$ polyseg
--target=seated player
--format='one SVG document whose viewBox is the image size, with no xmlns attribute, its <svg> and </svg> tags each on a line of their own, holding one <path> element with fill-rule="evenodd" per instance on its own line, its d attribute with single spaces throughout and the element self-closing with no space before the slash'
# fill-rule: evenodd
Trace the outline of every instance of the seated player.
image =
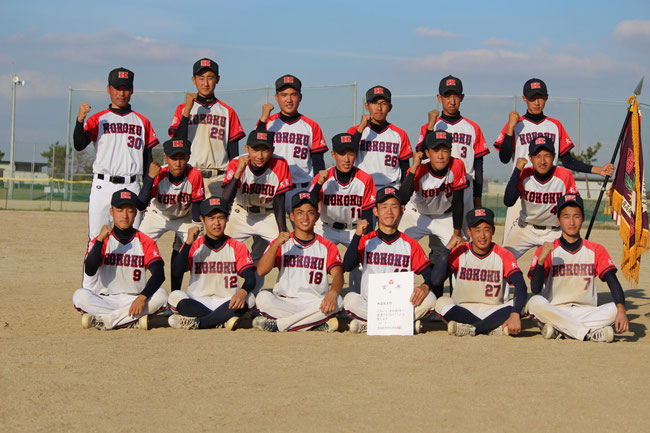
<svg viewBox="0 0 650 433">
<path fill-rule="evenodd" d="M 172 277 L 181 278 L 184 272 L 189 271 L 191 276 L 187 291 L 176 290 L 170 293 L 168 303 L 173 313 L 168 320 L 170 326 L 174 328 L 191 329 L 202 329 L 213 328 L 222 325 L 229 330 L 234 330 L 242 314 L 255 305 L 253 290 L 256 282 L 255 267 L 248 251 L 244 244 L 229 237 L 224 234 L 228 215 L 228 208 L 223 200 L 217 196 L 203 201 L 200 205 L 200 218 L 205 230 L 205 235 L 198 237 L 199 228 L 190 227 L 186 241 L 172 265 Z M 239 287 L 238 275 L 244 279 L 244 283 Z"/>
<path fill-rule="evenodd" d="M 113 329 L 123 326 L 148 330 L 148 315 L 155 313 L 163 307 L 167 299 L 167 292 L 160 287 L 164 280 L 164 265 L 155 241 L 143 233 L 133 228 L 137 213 L 138 200 L 136 194 L 126 189 L 115 191 L 111 198 L 111 207 L 109 211 L 115 227 L 103 226 L 98 236 L 91 241 L 84 265 L 84 271 L 89 276 L 97 276 L 97 284 L 94 289 L 82 288 L 75 291 L 73 295 L 73 302 L 76 308 L 83 313 L 82 320 L 83 328 Z M 147 269 L 151 272 L 151 277 L 147 280 L 144 275 Z"/>
<path fill-rule="evenodd" d="M 554 165 L 555 149 L 552 139 L 545 136 L 540 136 L 532 140 L 529 146 L 529 159 L 533 166 L 524 168 L 529 161 L 525 158 L 519 158 L 517 164 L 507 185 L 504 197 L 504 204 L 509 207 L 515 205 L 518 199 L 521 199 L 521 210 L 517 226 L 512 228 L 503 246 L 512 253 L 517 259 L 533 247 L 541 245 L 545 242 L 551 242 L 559 237 L 561 232 L 556 215 L 556 203 L 559 198 L 568 193 L 577 193 L 576 185 L 572 172 L 565 168 Z"/>
<path fill-rule="evenodd" d="M 414 288 L 409 300 L 414 306 L 415 333 L 421 332 L 420 320 L 433 310 L 436 300 L 442 293 L 434 293 L 430 291 L 430 276 L 433 266 L 419 244 L 413 239 L 397 230 L 400 218 L 404 212 L 398 196 L 398 191 L 392 187 L 386 187 L 378 191 L 376 203 L 373 212 L 378 221 L 378 229 L 363 236 L 368 223 L 365 219 L 357 223 L 356 232 L 344 257 L 344 270 L 349 271 L 362 264 L 362 275 L 360 292 L 349 292 L 344 298 L 345 311 L 355 317 L 350 324 L 350 333 L 365 333 L 367 329 L 368 303 L 368 279 L 370 274 L 412 271 L 424 277 L 424 283 Z"/>
<path fill-rule="evenodd" d="M 492 242 L 495 229 L 493 212 L 489 209 L 481 207 L 469 211 L 466 215 L 469 235 L 471 242 L 465 242 L 462 238 L 455 236 L 450 241 L 441 258 L 435 265 L 431 278 L 434 285 L 442 285 L 447 276 L 451 276 L 453 291 L 450 297 L 445 296 L 437 299 L 435 309 L 448 323 L 448 334 L 457 336 L 482 334 L 497 335 L 517 335 L 521 329 L 520 315 L 527 298 L 525 280 L 511 252 Z M 506 282 L 515 285 L 515 295 L 513 300 L 509 301 Z"/>
<path fill-rule="evenodd" d="M 285 201 L 285 193 L 292 188 L 292 180 L 287 162 L 283 158 L 274 156 L 273 132 L 252 131 L 248 137 L 245 149 L 247 153 L 237 157 L 230 161 L 223 185 L 224 189 L 223 198 L 224 202 L 229 205 L 234 201 L 227 228 L 226 234 L 234 239 L 242 242 L 250 237 L 253 239 L 251 255 L 254 263 L 258 262 L 270 242 L 277 237 L 280 232 L 286 232 Z M 264 279 L 258 276 L 254 293 L 258 292 L 264 283 Z"/>
<path fill-rule="evenodd" d="M 166 167 L 161 168 L 154 162 L 150 165 L 149 174 L 145 180 L 139 198 L 142 203 L 149 205 L 139 229 L 157 242 L 166 231 L 174 231 L 176 235 L 171 260 L 173 262 L 182 244 L 186 239 L 189 228 L 195 225 L 200 225 L 200 204 L 204 198 L 204 191 L 203 178 L 200 172 L 187 163 L 190 155 L 190 141 L 172 138 L 163 144 Z M 171 291 L 181 290 L 182 278 L 182 273 L 178 280 L 172 275 Z"/>
<path fill-rule="evenodd" d="M 295 194 L 292 198 L 290 218 L 294 225 L 294 233 L 282 232 L 270 245 L 258 264 L 258 273 L 263 276 L 269 273 L 275 265 L 279 270 L 278 278 L 272 292 L 267 290 L 260 291 L 256 299 L 261 315 L 254 318 L 253 325 L 257 329 L 274 332 L 315 330 L 334 333 L 338 328 L 338 321 L 336 317 L 342 306 L 342 300 L 339 294 L 344 281 L 341 261 L 337 247 L 331 242 L 314 233 L 314 226 L 319 216 L 317 203 L 313 202 L 308 191 L 303 191 Z M 327 273 L 332 274 L 332 285 L 328 283 Z"/>
<path fill-rule="evenodd" d="M 399 226 L 402 231 L 408 236 L 418 240 L 427 235 L 434 235 L 439 238 L 442 245 L 446 245 L 453 235 L 460 236 L 463 222 L 464 210 L 464 190 L 468 185 L 465 169 L 465 165 L 462 160 L 451 156 L 452 140 L 451 134 L 445 131 L 437 131 L 427 135 L 422 145 L 422 151 L 416 152 L 413 164 L 404 180 L 400 189 L 400 198 L 402 203 L 407 205 Z M 422 161 L 423 153 L 427 156 L 427 160 Z M 415 195 L 411 198 L 415 190 Z"/>
<path fill-rule="evenodd" d="M 359 146 L 359 141 L 349 134 L 343 133 L 332 137 L 333 150 L 331 154 L 335 162 L 335 166 L 319 172 L 312 182 L 311 193 L 312 201 L 320 204 L 320 217 L 315 226 L 315 231 L 336 245 L 341 244 L 348 247 L 355 233 L 356 225 L 359 220 L 372 221 L 376 189 L 373 178 L 362 170 L 354 166 Z M 361 276 L 360 268 L 355 268 L 349 275 L 350 287 L 358 287 Z"/>
<path fill-rule="evenodd" d="M 600 342 L 612 342 L 614 338 L 614 326 L 617 333 L 629 331 L 629 322 L 626 314 L 624 293 L 616 275 L 616 269 L 605 247 L 592 241 L 581 239 L 580 231 L 584 218 L 584 209 L 581 197 L 575 194 L 566 194 L 559 199 L 557 205 L 558 213 L 557 219 L 561 229 L 561 237 L 538 248 L 531 264 L 530 272 L 532 296 L 528 303 L 528 312 L 544 324 L 542 332 L 543 338 L 550 339 L 565 336 L 580 340 Z M 607 282 L 614 301 L 603 305 L 597 306 L 596 277 Z"/>
</svg>

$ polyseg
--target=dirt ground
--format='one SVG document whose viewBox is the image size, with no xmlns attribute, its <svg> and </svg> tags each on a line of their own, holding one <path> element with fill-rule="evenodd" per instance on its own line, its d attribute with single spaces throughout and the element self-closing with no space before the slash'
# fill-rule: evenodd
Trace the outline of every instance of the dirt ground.
<svg viewBox="0 0 650 433">
<path fill-rule="evenodd" d="M 426 333 L 410 337 L 371 337 L 343 332 L 328 334 L 312 332 L 284 334 L 263 333 L 254 329 L 189 331 L 169 329 L 161 319 L 152 331 L 129 329 L 107 332 L 81 329 L 79 313 L 72 308 L 71 295 L 80 285 L 82 259 L 86 243 L 86 213 L 0 211 L 0 430 L 7 432 L 44 431 L 124 432 L 131 431 L 219 431 L 240 432 L 357 431 L 442 431 L 511 431 L 636 432 L 648 429 L 650 393 L 650 339 L 645 337 L 650 321 L 650 299 L 645 286 L 650 279 L 649 256 L 644 257 L 639 289 L 630 289 L 624 280 L 632 329 L 611 344 L 544 340 L 531 322 L 521 337 L 450 337 L 440 321 L 428 323 Z M 591 239 L 606 245 L 616 264 L 620 263 L 621 243 L 615 230 L 595 230 Z M 170 257 L 171 237 L 167 234 L 160 242 L 162 257 Z M 612 300 L 605 285 L 600 284 L 602 302 Z M 529 253 L 519 263 L 526 270 L 532 257 Z M 501 238 L 501 228 L 497 228 L 496 240 Z"/>
</svg>

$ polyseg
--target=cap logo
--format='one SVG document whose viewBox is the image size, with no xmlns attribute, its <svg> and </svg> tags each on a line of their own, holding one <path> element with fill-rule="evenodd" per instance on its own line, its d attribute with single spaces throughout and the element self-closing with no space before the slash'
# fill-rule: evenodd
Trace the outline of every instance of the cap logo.
<svg viewBox="0 0 650 433">
<path fill-rule="evenodd" d="M 544 137 L 540 137 L 536 139 L 535 142 L 536 145 L 545 144 L 546 142 L 545 138 Z"/>
<path fill-rule="evenodd" d="M 120 71 L 122 72 L 118 72 L 118 78 L 123 79 L 128 79 L 128 72 L 126 72 Z"/>
<path fill-rule="evenodd" d="M 294 83 L 294 77 L 284 77 L 284 83 Z"/>
<path fill-rule="evenodd" d="M 183 147 L 184 144 L 182 140 L 174 140 L 172 143 L 172 147 Z"/>
<path fill-rule="evenodd" d="M 444 132 L 437 132 L 436 135 L 436 139 L 446 139 L 447 137 L 446 133 Z"/>
<path fill-rule="evenodd" d="M 310 197 L 310 193 L 304 192 L 299 194 L 299 198 L 302 200 L 303 199 L 309 199 Z"/>
<path fill-rule="evenodd" d="M 341 136 L 340 139 L 341 143 L 351 143 L 351 137 L 349 136 Z"/>
<path fill-rule="evenodd" d="M 267 140 L 267 133 L 257 133 L 257 139 L 262 140 Z"/>
<path fill-rule="evenodd" d="M 383 94 L 384 92 L 383 93 L 383 88 L 377 87 L 378 88 L 374 88 L 374 94 Z"/>
<path fill-rule="evenodd" d="M 446 86 L 456 86 L 456 80 L 454 79 L 450 79 L 446 80 Z"/>
<path fill-rule="evenodd" d="M 209 203 L 211 206 L 220 205 L 221 205 L 221 201 L 220 198 L 211 198 L 210 200 L 209 198 Z"/>
<path fill-rule="evenodd" d="M 565 196 L 565 200 L 568 201 L 576 201 L 576 196 L 573 194 L 568 194 L 566 195 Z"/>
<path fill-rule="evenodd" d="M 200 62 L 200 66 L 204 66 L 208 67 L 211 66 L 211 61 L 209 60 L 201 60 Z"/>
<path fill-rule="evenodd" d="M 531 86 L 531 89 L 541 89 L 541 84 L 538 82 L 532 82 L 530 86 Z"/>
<path fill-rule="evenodd" d="M 391 194 L 395 194 L 395 192 L 396 192 L 394 188 L 386 188 L 384 193 L 386 194 L 384 195 Z"/>
<path fill-rule="evenodd" d="M 130 193 L 128 192 L 123 192 L 120 194 L 120 198 L 123 199 L 130 199 L 131 197 Z"/>
<path fill-rule="evenodd" d="M 485 209 L 475 209 L 475 214 L 474 212 L 475 217 L 483 216 L 487 216 L 486 215 Z"/>
</svg>

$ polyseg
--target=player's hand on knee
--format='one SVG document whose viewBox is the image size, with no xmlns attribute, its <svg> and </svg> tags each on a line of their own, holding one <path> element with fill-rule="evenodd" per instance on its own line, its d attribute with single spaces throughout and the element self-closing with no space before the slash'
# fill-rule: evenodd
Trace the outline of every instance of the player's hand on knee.
<svg viewBox="0 0 650 433">
<path fill-rule="evenodd" d="M 112 231 L 112 227 L 108 225 L 104 225 L 101 229 L 99 234 L 97 238 L 98 241 L 103 241 L 109 236 Z"/>
<path fill-rule="evenodd" d="M 459 246 L 465 243 L 465 239 L 458 235 L 454 234 L 449 241 L 446 247 L 450 251 Z"/>
<path fill-rule="evenodd" d="M 359 236 L 362 236 L 365 232 L 369 224 L 368 220 L 363 219 L 357 221 L 356 230 L 355 234 Z"/>
<path fill-rule="evenodd" d="M 231 299 L 228 308 L 232 310 L 236 310 L 244 308 L 246 300 L 248 294 L 247 293 L 244 289 L 239 289 Z"/>
<path fill-rule="evenodd" d="M 336 303 L 338 294 L 334 291 L 330 290 L 326 295 L 321 303 L 320 308 L 321 312 L 326 315 L 331 313 L 335 311 L 336 307 Z"/>
<path fill-rule="evenodd" d="M 618 303 L 617 308 L 617 312 L 614 324 L 615 324 L 615 329 L 617 333 L 621 333 L 629 331 L 629 320 L 626 314 L 625 307 Z"/>
<path fill-rule="evenodd" d="M 81 123 L 85 120 L 85 118 L 90 111 L 91 110 L 91 106 L 87 103 L 81 103 L 79 107 L 77 121 Z"/>
<path fill-rule="evenodd" d="M 519 169 L 520 171 L 523 170 L 525 168 L 529 161 L 527 158 L 519 158 L 517 159 L 516 168 Z"/>
<path fill-rule="evenodd" d="M 130 309 L 129 310 L 129 315 L 132 317 L 142 314 L 146 301 L 147 298 L 143 295 L 138 295 L 131 305 Z"/>
<path fill-rule="evenodd" d="M 439 116 L 439 110 L 435 109 L 428 112 L 428 124 L 427 129 L 432 130 Z"/>
<path fill-rule="evenodd" d="M 267 103 L 262 105 L 262 115 L 260 119 L 261 121 L 265 122 L 267 121 L 269 117 L 271 112 L 273 111 L 274 107 L 272 104 Z"/>
<path fill-rule="evenodd" d="M 415 287 L 410 298 L 410 301 L 414 307 L 418 307 L 426 297 L 429 293 L 429 289 L 427 285 L 422 285 Z"/>
<path fill-rule="evenodd" d="M 318 184 L 323 185 L 327 179 L 328 174 L 328 170 L 320 170 L 318 174 L 318 181 L 317 179 Z"/>
<path fill-rule="evenodd" d="M 519 314 L 513 312 L 502 326 L 503 327 L 508 326 L 508 335 L 516 335 L 520 333 L 521 329 L 521 319 Z"/>
<path fill-rule="evenodd" d="M 148 175 L 150 178 L 154 179 L 157 177 L 161 170 L 160 164 L 156 161 L 152 161 L 149 166 Z"/>
<path fill-rule="evenodd" d="M 193 243 L 198 237 L 200 231 L 199 227 L 195 226 L 193 226 L 188 229 L 186 244 L 190 245 L 194 244 Z"/>
</svg>

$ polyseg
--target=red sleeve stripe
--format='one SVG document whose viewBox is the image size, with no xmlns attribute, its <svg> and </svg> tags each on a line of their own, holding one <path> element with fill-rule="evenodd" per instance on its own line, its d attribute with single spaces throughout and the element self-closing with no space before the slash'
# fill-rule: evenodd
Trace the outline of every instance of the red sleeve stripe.
<svg viewBox="0 0 650 433">
<path fill-rule="evenodd" d="M 159 140 L 157 139 L 154 140 L 148 144 L 147 145 L 147 149 L 152 148 L 159 144 Z"/>
<path fill-rule="evenodd" d="M 475 153 L 475 158 L 483 157 L 484 156 L 490 153 L 489 149 L 487 148 L 486 147 L 483 151 L 476 154 Z"/>
<path fill-rule="evenodd" d="M 515 273 L 518 271 L 520 271 L 520 269 L 511 269 L 505 277 L 506 280 L 509 284 L 510 282 L 510 277 Z"/>
<path fill-rule="evenodd" d="M 413 152 L 411 150 L 408 154 L 399 158 L 400 161 L 407 160 L 413 156 Z"/>
<path fill-rule="evenodd" d="M 328 147 L 326 146 L 321 146 L 311 150 L 310 153 L 314 154 L 315 153 L 323 153 L 327 151 L 328 149 Z"/>
<path fill-rule="evenodd" d="M 293 189 L 293 185 L 289 185 L 285 187 L 276 191 L 275 195 L 279 195 L 280 194 L 288 191 L 292 189 Z M 226 185 L 224 182 L 224 186 Z"/>
<path fill-rule="evenodd" d="M 159 260 L 163 260 L 162 259 L 161 257 L 154 257 L 146 263 L 145 268 L 149 268 L 151 264 L 152 263 Z"/>
<path fill-rule="evenodd" d="M 421 267 L 413 271 L 417 274 L 420 274 L 425 268 L 431 265 L 431 263 L 428 259 Z"/>
<path fill-rule="evenodd" d="M 469 185 L 467 181 L 465 183 L 458 186 L 454 188 L 452 188 L 452 191 L 455 191 L 464 189 L 468 187 Z"/>
<path fill-rule="evenodd" d="M 240 133 L 236 135 L 233 137 L 229 137 L 229 143 L 235 141 L 242 139 L 246 135 L 244 132 L 240 132 Z"/>
<path fill-rule="evenodd" d="M 371 202 L 371 203 L 361 208 L 364 211 L 370 209 L 371 209 L 375 206 L 375 202 Z"/>
<path fill-rule="evenodd" d="M 616 271 L 617 270 L 616 266 L 610 266 L 605 269 L 599 274 L 599 278 L 602 278 L 608 272 L 612 270 L 612 269 Z"/>
<path fill-rule="evenodd" d="M 254 266 L 253 264 L 246 264 L 238 271 L 238 275 L 241 276 L 242 276 L 243 271 L 251 267 L 255 267 Z"/>
<path fill-rule="evenodd" d="M 560 158 L 561 157 L 565 155 L 566 155 L 574 146 L 572 142 L 569 146 L 564 149 L 564 151 L 559 153 Z"/>
<path fill-rule="evenodd" d="M 330 273 L 332 268 L 336 266 L 342 266 L 342 262 L 338 261 L 336 261 L 332 263 L 327 267 L 327 272 Z"/>
</svg>

